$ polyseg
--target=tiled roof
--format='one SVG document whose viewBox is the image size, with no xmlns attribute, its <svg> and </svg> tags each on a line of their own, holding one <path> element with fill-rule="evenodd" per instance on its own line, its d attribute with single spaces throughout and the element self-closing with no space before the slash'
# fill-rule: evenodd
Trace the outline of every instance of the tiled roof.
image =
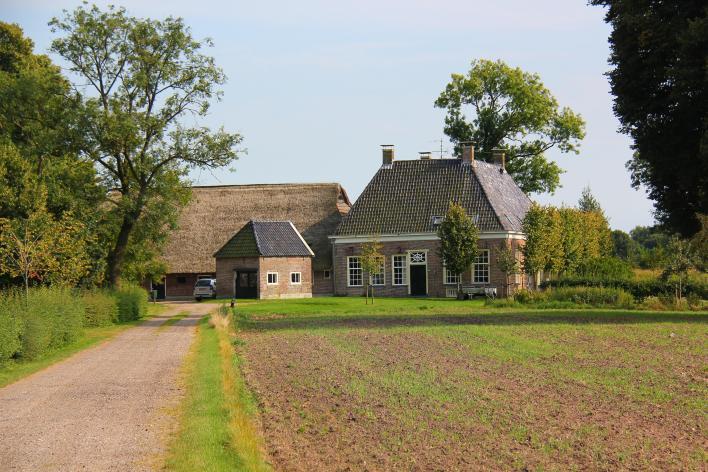
<svg viewBox="0 0 708 472">
<path fill-rule="evenodd" d="M 450 200 L 461 204 L 483 232 L 504 231 L 521 231 L 521 223 L 531 204 L 530 200 L 507 173 L 501 172 L 498 165 L 477 161 L 472 165 L 463 165 L 460 159 L 432 159 L 424 160 L 394 161 L 392 165 L 380 168 L 347 214 L 338 228 L 336 235 L 360 235 L 434 232 L 433 217 L 446 215 Z"/>
<path fill-rule="evenodd" d="M 290 221 L 250 221 L 220 249 L 215 253 L 214 257 L 256 257 L 260 256 L 269 257 L 305 256 L 313 256 L 314 254 L 295 227 Z"/>
</svg>

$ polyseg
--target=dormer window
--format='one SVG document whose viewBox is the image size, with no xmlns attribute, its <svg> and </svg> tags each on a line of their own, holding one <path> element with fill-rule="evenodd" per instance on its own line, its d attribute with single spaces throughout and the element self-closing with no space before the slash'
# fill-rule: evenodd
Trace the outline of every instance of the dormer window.
<svg viewBox="0 0 708 472">
<path fill-rule="evenodd" d="M 432 219 L 432 224 L 434 228 L 436 228 L 441 225 L 444 220 L 444 217 L 442 216 L 433 216 Z"/>
</svg>

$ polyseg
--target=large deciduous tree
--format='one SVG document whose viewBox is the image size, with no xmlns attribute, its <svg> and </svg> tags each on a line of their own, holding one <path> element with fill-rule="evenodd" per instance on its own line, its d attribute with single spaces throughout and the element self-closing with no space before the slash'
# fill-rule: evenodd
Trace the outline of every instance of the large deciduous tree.
<svg viewBox="0 0 708 472">
<path fill-rule="evenodd" d="M 194 168 L 215 168 L 227 165 L 237 157 L 235 147 L 241 140 L 240 135 L 194 125 L 195 120 L 207 114 L 211 102 L 221 96 L 219 88 L 225 81 L 225 74 L 202 50 L 212 42 L 195 40 L 181 19 L 170 17 L 160 21 L 130 17 L 124 9 L 111 7 L 103 11 L 95 6 L 82 6 L 51 21 L 52 30 L 62 35 L 52 42 L 51 50 L 64 58 L 78 78 L 76 85 L 83 98 L 84 154 L 96 164 L 107 184 L 116 190 L 117 198 L 113 198 L 117 230 L 107 257 L 108 282 L 113 285 L 119 282 L 132 239 L 149 212 L 154 219 L 162 216 L 146 210 L 153 204 L 182 206 L 188 196 L 187 172 Z M 177 213 L 168 211 L 164 215 L 164 226 L 152 220 L 151 225 L 163 228 L 174 222 L 169 218 Z"/>
<path fill-rule="evenodd" d="M 708 214 L 708 6 L 701 0 L 668 1 L 652 0 L 591 0 L 591 4 L 609 7 L 605 19 L 612 27 L 610 38 L 611 54 L 608 62 L 615 67 L 608 73 L 612 92 L 615 97 L 614 110 L 621 123 L 621 131 L 633 139 L 634 157 L 627 163 L 635 187 L 645 186 L 655 206 L 657 219 L 672 230 L 688 236 L 700 230 L 698 214 Z"/>
<path fill-rule="evenodd" d="M 457 155 L 461 152 L 461 142 L 474 141 L 480 150 L 475 157 L 484 160 L 490 160 L 494 148 L 505 148 L 507 157 L 506 168 L 525 192 L 552 192 L 559 186 L 562 169 L 554 162 L 547 159 L 544 153 L 554 147 L 565 153 L 578 153 L 579 144 L 585 135 L 583 119 L 569 108 L 561 108 L 551 93 L 542 83 L 539 76 L 509 66 L 502 61 L 474 60 L 467 74 L 453 74 L 451 81 L 435 102 L 435 107 L 447 109 L 444 132 L 454 144 Z"/>
<path fill-rule="evenodd" d="M 478 248 L 479 230 L 463 207 L 457 203 L 450 202 L 448 210 L 443 221 L 438 228 L 438 235 L 440 239 L 440 246 L 439 253 L 447 271 L 451 272 L 457 275 L 464 273 L 474 262 L 478 254 Z M 460 276 L 458 277 L 457 290 L 459 298 L 462 294 Z"/>
</svg>

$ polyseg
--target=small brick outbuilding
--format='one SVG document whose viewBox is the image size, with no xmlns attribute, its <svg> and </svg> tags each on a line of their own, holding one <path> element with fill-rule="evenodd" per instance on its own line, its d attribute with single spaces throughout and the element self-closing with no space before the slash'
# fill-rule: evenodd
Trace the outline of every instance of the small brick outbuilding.
<svg viewBox="0 0 708 472">
<path fill-rule="evenodd" d="M 314 253 L 291 221 L 257 221 L 251 220 L 214 254 L 216 261 L 216 284 L 218 297 L 253 298 L 263 299 L 282 298 L 312 298 L 312 261 Z"/>
</svg>

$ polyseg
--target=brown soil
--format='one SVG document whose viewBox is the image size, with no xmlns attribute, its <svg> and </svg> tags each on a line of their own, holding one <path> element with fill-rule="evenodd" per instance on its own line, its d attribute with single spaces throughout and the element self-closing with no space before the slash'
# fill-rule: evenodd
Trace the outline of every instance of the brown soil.
<svg viewBox="0 0 708 472">
<path fill-rule="evenodd" d="M 0 470 L 71 470 L 111 470 L 122 471 L 149 470 L 160 467 L 160 460 L 165 450 L 165 432 L 174 429 L 176 421 L 174 416 L 166 413 L 177 405 L 182 394 L 177 382 L 179 368 L 193 338 L 198 320 L 215 305 L 178 303 L 171 305 L 167 313 L 128 330 L 113 339 L 79 353 L 0 390 Z M 189 311 L 190 315 L 170 326 L 159 328 L 169 317 L 183 311 Z"/>
<path fill-rule="evenodd" d="M 707 357 L 683 359 L 683 365 L 667 365 L 662 375 L 670 377 L 675 401 L 643 400 L 581 380 L 569 380 L 566 374 L 577 360 L 559 352 L 532 360 L 503 360 L 473 354 L 459 339 L 415 329 L 385 330 L 353 328 L 334 332 L 270 331 L 242 333 L 245 376 L 260 404 L 263 429 L 271 461 L 278 470 L 618 470 L 701 470 L 705 466 L 706 434 L 706 415 L 681 405 L 679 399 L 694 396 L 696 382 L 706 382 L 702 370 Z M 626 338 L 582 347 L 595 368 L 613 368 L 627 361 L 609 356 L 628 348 Z M 639 357 L 635 368 L 641 372 L 642 363 Z M 629 333 L 632 327 L 619 327 Z"/>
</svg>

